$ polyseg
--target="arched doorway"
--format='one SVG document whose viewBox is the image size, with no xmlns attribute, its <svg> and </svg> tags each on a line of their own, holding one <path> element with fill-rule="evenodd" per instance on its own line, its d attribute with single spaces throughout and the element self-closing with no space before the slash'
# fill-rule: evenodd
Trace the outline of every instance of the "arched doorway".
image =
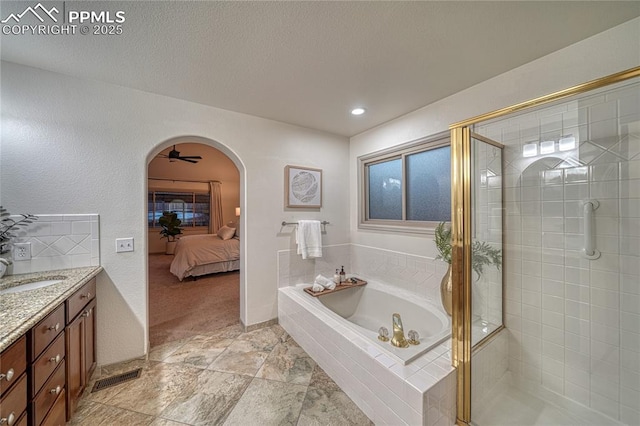
<svg viewBox="0 0 640 426">
<path fill-rule="evenodd" d="M 147 341 L 151 347 L 241 323 L 244 317 L 245 283 L 244 227 L 241 222 L 244 208 L 244 166 L 236 154 L 225 146 L 207 138 L 186 136 L 171 139 L 157 145 L 147 156 L 147 209 L 146 213 L 147 269 L 146 273 L 147 305 Z M 221 226 L 237 229 L 236 235 L 221 243 L 235 243 L 234 249 L 239 253 L 239 259 L 219 264 L 225 268 L 218 268 L 212 258 L 213 269 L 205 268 L 188 272 L 180 272 L 175 254 L 165 255 L 166 240 L 160 236 L 159 218 L 164 210 L 173 211 L 182 222 L 180 237 L 185 238 L 178 247 L 185 247 L 187 241 L 216 239 L 222 240 L 216 236 Z M 210 202 L 210 198 L 215 200 L 214 192 L 218 194 L 217 201 Z M 176 158 L 176 151 L 180 152 L 181 159 Z M 179 254 L 184 260 L 184 249 Z"/>
</svg>

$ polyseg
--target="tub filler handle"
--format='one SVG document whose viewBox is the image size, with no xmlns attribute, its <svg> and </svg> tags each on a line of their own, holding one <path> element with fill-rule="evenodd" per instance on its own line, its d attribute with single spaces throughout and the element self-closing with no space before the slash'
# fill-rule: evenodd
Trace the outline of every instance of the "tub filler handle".
<svg viewBox="0 0 640 426">
<path fill-rule="evenodd" d="M 385 327 L 380 327 L 379 330 L 378 340 L 385 342 L 389 341 L 389 336 L 388 338 L 389 333 L 387 328 Z"/>
<path fill-rule="evenodd" d="M 404 335 L 403 327 L 401 318 L 399 313 L 395 313 L 392 315 L 393 327 L 393 336 L 391 340 L 391 344 L 396 347 L 405 348 L 409 346 L 409 344 L 406 339 Z"/>
</svg>

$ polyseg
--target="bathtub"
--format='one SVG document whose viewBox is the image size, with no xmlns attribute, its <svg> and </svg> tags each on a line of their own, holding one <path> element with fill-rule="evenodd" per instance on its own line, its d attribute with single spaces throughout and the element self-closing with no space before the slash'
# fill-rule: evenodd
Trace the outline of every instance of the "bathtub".
<svg viewBox="0 0 640 426">
<path fill-rule="evenodd" d="M 373 283 L 363 286 L 344 290 L 317 297 L 313 303 L 320 304 L 330 310 L 338 318 L 346 320 L 344 324 L 365 338 L 370 340 L 377 345 L 393 359 L 405 365 L 437 346 L 451 336 L 451 325 L 449 317 L 435 306 L 424 300 L 403 298 L 398 296 L 396 289 L 377 283 Z M 392 316 L 395 312 L 401 315 L 405 337 L 410 329 L 418 332 L 420 345 L 410 345 L 406 348 L 398 348 L 377 338 L 379 328 L 384 325 L 389 331 L 389 338 L 393 335 Z M 306 286 L 299 286 L 300 292 Z"/>
<path fill-rule="evenodd" d="M 314 298 L 303 290 L 310 284 L 280 287 L 278 293 L 278 322 L 375 424 L 435 425 L 436 424 L 455 424 L 455 372 L 451 365 L 450 338 L 451 327 L 449 318 L 443 310 L 426 299 L 384 284 L 367 280 L 369 284 Z M 392 335 L 392 313 L 401 314 L 406 337 L 409 330 L 417 330 L 421 344 L 402 349 L 377 339 L 379 327 L 385 326 Z"/>
</svg>

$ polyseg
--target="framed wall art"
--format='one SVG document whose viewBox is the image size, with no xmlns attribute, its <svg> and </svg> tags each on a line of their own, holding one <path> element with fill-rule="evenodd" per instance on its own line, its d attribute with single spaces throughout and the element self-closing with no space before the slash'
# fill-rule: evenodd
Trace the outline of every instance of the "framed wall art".
<svg viewBox="0 0 640 426">
<path fill-rule="evenodd" d="M 322 170 L 318 169 L 288 165 L 285 168 L 285 205 L 289 208 L 320 208 L 322 205 Z"/>
</svg>

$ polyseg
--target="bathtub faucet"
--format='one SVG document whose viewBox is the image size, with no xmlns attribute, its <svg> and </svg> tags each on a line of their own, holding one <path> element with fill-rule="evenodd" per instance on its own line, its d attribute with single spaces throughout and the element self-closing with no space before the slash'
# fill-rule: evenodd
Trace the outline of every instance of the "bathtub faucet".
<svg viewBox="0 0 640 426">
<path fill-rule="evenodd" d="M 406 339 L 404 335 L 403 327 L 401 318 L 399 313 L 395 313 L 392 315 L 393 327 L 393 336 L 390 343 L 394 346 L 402 348 L 405 348 L 409 346 L 409 344 Z"/>
</svg>

